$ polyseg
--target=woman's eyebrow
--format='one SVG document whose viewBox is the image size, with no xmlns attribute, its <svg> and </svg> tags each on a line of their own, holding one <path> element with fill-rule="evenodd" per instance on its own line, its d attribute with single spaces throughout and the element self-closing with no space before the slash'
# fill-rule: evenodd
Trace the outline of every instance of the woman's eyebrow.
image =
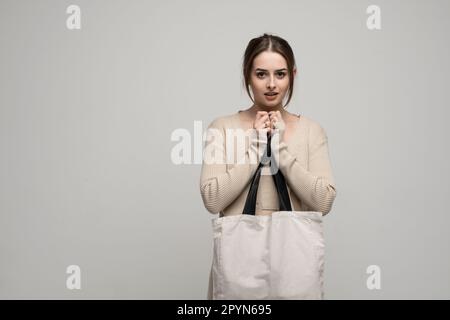
<svg viewBox="0 0 450 320">
<path fill-rule="evenodd" d="M 275 70 L 276 72 L 283 71 L 287 71 L 287 68 L 285 68 L 281 69 Z M 268 70 L 260 68 L 257 68 L 256 71 L 268 71 Z"/>
</svg>

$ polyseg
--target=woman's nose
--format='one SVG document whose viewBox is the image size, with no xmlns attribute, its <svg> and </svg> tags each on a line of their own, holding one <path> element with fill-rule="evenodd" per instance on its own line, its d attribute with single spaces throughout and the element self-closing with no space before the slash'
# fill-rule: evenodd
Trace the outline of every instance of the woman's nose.
<svg viewBox="0 0 450 320">
<path fill-rule="evenodd" d="M 267 85 L 269 89 L 270 87 L 272 90 L 275 86 L 275 81 L 274 77 L 270 77 L 270 79 Z"/>
</svg>

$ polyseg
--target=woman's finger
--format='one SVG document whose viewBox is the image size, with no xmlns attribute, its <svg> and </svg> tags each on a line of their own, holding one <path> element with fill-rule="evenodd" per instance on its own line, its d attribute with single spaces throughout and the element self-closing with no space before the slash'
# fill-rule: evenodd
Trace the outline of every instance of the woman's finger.
<svg viewBox="0 0 450 320">
<path fill-rule="evenodd" d="M 256 115 L 256 119 L 259 119 L 265 116 L 268 116 L 268 113 L 265 111 L 258 111 Z"/>
</svg>

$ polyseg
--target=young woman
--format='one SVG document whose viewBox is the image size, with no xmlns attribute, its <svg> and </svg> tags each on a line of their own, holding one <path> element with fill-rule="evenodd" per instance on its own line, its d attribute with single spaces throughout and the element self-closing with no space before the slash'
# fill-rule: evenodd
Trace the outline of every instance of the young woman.
<svg viewBox="0 0 450 320">
<path fill-rule="evenodd" d="M 272 153 L 277 155 L 277 165 L 284 175 L 294 211 L 319 211 L 324 215 L 330 212 L 337 193 L 329 157 L 327 135 L 324 129 L 315 121 L 303 115 L 294 115 L 285 110 L 292 97 L 295 77 L 297 71 L 293 52 L 289 44 L 283 39 L 274 35 L 265 34 L 250 41 L 245 51 L 243 62 L 243 74 L 245 87 L 253 105 L 245 110 L 239 110 L 234 114 L 218 117 L 208 126 L 205 150 L 211 151 L 223 161 L 203 161 L 200 180 L 200 191 L 205 208 L 211 213 L 219 213 L 221 217 L 242 214 L 252 178 L 260 161 L 251 161 L 260 158 L 267 144 L 265 137 L 278 135 L 272 142 L 277 141 L 275 145 L 271 144 Z M 259 183 L 255 215 L 267 215 L 279 210 L 278 195 L 269 168 L 264 168 Z M 237 143 L 227 143 L 227 136 L 239 129 L 249 132 L 258 132 L 245 142 L 244 162 L 234 163 L 227 160 L 228 154 L 239 154 L 238 148 L 243 148 Z M 222 135 L 222 139 L 212 138 L 211 129 Z"/>
</svg>

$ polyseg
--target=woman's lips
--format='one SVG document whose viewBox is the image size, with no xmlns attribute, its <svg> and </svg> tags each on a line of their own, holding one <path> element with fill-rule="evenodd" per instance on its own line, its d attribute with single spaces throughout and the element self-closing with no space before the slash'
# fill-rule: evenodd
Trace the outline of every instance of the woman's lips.
<svg viewBox="0 0 450 320">
<path fill-rule="evenodd" d="M 268 100 L 272 100 L 276 99 L 276 98 L 278 94 L 275 94 L 271 95 L 265 94 L 266 99 Z"/>
</svg>

